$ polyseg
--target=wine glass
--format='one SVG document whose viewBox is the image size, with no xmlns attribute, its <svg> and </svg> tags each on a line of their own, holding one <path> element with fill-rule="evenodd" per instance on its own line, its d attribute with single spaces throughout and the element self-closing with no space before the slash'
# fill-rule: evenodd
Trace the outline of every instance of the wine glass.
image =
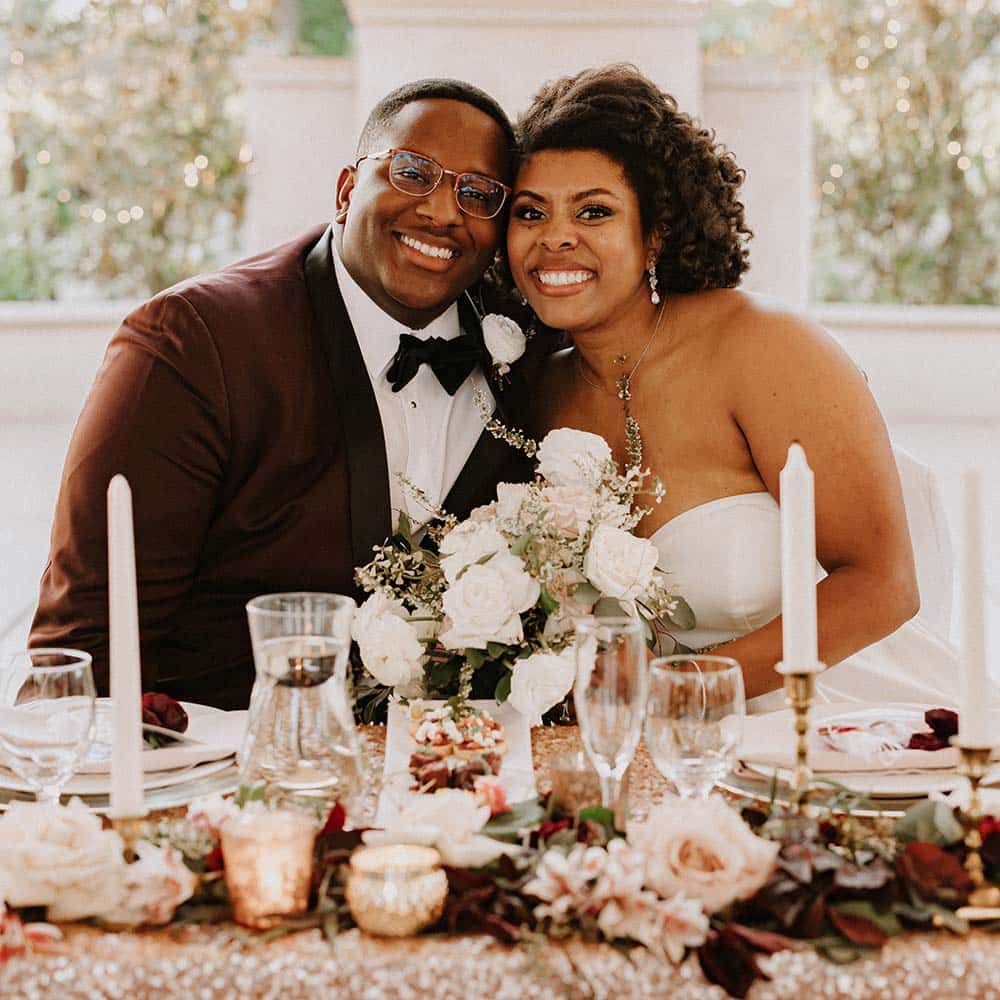
<svg viewBox="0 0 1000 1000">
<path fill-rule="evenodd" d="M 622 778 L 635 753 L 641 734 L 648 689 L 648 672 L 643 623 L 637 619 L 621 617 L 583 620 L 577 623 L 575 631 L 577 673 L 574 689 L 574 701 L 583 745 L 600 778 L 602 807 L 613 810 L 619 797 Z"/>
<path fill-rule="evenodd" d="M 645 724 L 646 743 L 657 769 L 674 784 L 683 798 L 707 798 L 713 787 L 730 769 L 734 751 L 742 739 L 745 699 L 741 667 L 736 660 L 722 656 L 683 654 L 655 659 L 650 666 L 649 696 Z"/>
<path fill-rule="evenodd" d="M 39 648 L 17 652 L 9 659 L 0 678 L 0 761 L 31 787 L 38 802 L 58 803 L 61 790 L 87 755 L 96 733 L 95 694 L 90 654 L 78 650 L 61 648 Z"/>
</svg>

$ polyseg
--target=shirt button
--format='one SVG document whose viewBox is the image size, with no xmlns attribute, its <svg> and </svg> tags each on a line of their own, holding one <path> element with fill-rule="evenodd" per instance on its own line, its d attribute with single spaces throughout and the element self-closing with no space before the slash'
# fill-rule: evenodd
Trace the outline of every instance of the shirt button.
<svg viewBox="0 0 1000 1000">
<path fill-rule="evenodd" d="M 410 399 L 409 404 L 411 408 L 416 409 L 417 407 L 417 403 L 415 400 L 411 400 Z"/>
</svg>

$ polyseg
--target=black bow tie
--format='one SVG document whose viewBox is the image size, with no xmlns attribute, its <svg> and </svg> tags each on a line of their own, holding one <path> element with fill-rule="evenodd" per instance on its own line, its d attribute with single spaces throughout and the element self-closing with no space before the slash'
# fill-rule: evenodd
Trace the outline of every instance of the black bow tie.
<svg viewBox="0 0 1000 1000">
<path fill-rule="evenodd" d="M 386 376 L 394 392 L 399 392 L 417 373 L 421 364 L 428 364 L 447 393 L 453 395 L 480 361 L 482 349 L 477 340 L 467 334 L 448 340 L 437 337 L 431 337 L 424 340 L 410 334 L 401 334 L 399 345 Z"/>
</svg>

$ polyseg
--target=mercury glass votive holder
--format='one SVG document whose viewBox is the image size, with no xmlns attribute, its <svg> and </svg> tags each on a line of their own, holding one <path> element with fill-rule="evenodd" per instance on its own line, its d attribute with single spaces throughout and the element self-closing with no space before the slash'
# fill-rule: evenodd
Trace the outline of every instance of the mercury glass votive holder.
<svg viewBox="0 0 1000 1000">
<path fill-rule="evenodd" d="M 311 882 L 316 825 L 311 818 L 300 813 L 283 810 L 246 812 L 225 822 L 220 831 L 227 889 L 235 921 L 251 928 L 265 929 L 275 926 L 282 917 L 302 913 L 307 909 Z"/>
<path fill-rule="evenodd" d="M 556 754 L 547 761 L 546 773 L 551 787 L 552 802 L 556 813 L 575 820 L 582 809 L 601 805 L 601 788 L 599 775 L 584 751 L 578 750 Z M 619 829 L 624 830 L 628 809 L 629 768 L 623 777 L 620 787 L 620 793 L 614 807 L 615 823 Z"/>
<path fill-rule="evenodd" d="M 388 937 L 405 937 L 413 935 L 437 921 L 443 913 L 448 892 L 447 876 L 440 866 L 440 856 L 435 849 L 414 845 L 388 845 L 358 849 L 350 858 L 350 869 L 345 894 L 351 913 L 359 927 L 370 934 Z"/>
</svg>

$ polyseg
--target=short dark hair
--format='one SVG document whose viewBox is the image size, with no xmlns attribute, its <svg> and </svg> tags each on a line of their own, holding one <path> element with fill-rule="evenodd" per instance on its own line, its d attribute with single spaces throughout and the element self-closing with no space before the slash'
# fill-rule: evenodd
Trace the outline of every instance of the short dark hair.
<svg viewBox="0 0 1000 1000">
<path fill-rule="evenodd" d="M 418 101 L 441 99 L 463 102 L 483 112 L 493 119 L 503 131 L 507 156 L 512 157 L 516 145 L 513 125 L 506 113 L 497 101 L 484 91 L 465 81 L 441 78 L 428 78 L 405 84 L 393 90 L 379 101 L 371 111 L 360 133 L 356 153 L 359 157 L 373 150 L 381 135 L 405 106 Z"/>
<path fill-rule="evenodd" d="M 630 64 L 618 63 L 568 76 L 545 84 L 516 125 L 521 158 L 548 149 L 602 151 L 620 165 L 638 197 L 644 234 L 659 233 L 663 244 L 656 266 L 660 288 L 681 292 L 736 286 L 749 266 L 746 243 L 753 234 L 744 221 L 744 205 L 737 199 L 745 174 L 727 150 L 715 141 L 715 133 L 678 109 L 676 101 Z"/>
</svg>

